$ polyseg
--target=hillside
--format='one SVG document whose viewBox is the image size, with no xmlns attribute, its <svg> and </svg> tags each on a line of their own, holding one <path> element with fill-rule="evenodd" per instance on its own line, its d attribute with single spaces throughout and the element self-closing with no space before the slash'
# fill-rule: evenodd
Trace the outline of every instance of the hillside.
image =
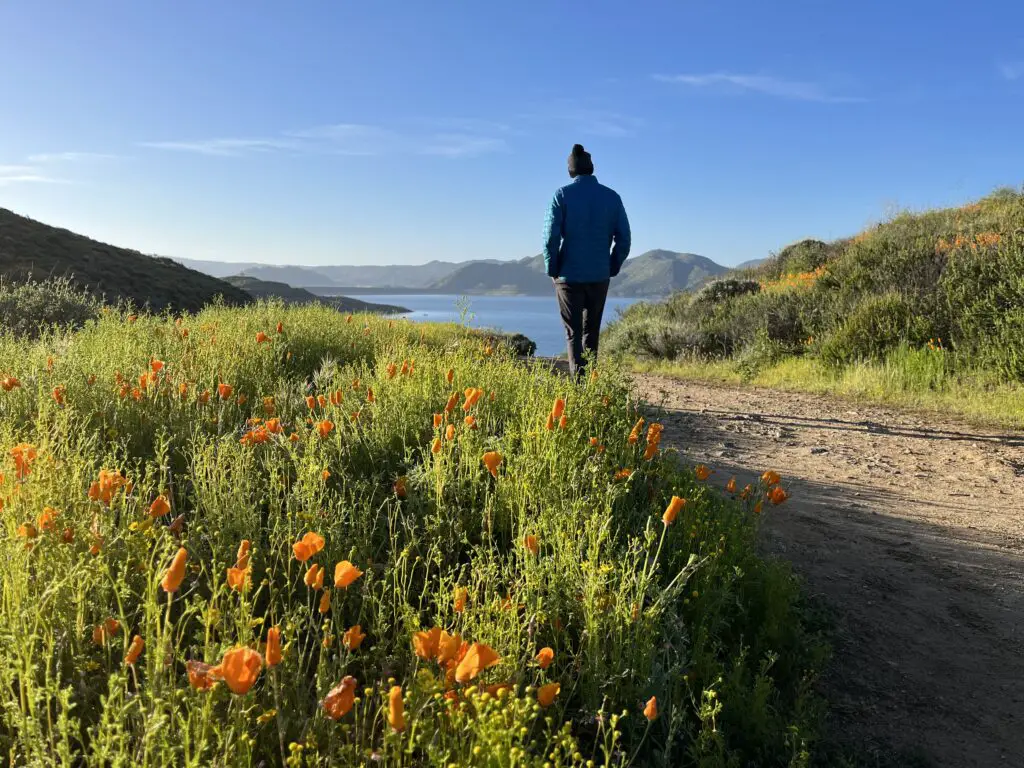
<svg viewBox="0 0 1024 768">
<path fill-rule="evenodd" d="M 66 230 L 41 223 L 0 208 L 0 277 L 18 282 L 31 274 L 35 278 L 70 276 L 75 284 L 110 300 L 127 299 L 140 307 L 147 305 L 154 310 L 197 311 L 220 295 L 229 304 L 241 305 L 251 302 L 251 296 L 243 290 L 166 258 L 148 256 L 139 252 L 102 243 Z"/>
<path fill-rule="evenodd" d="M 1003 189 L 975 203 L 956 208 L 898 215 L 853 237 L 829 243 L 809 239 L 787 247 L 762 264 L 730 275 L 696 292 L 681 292 L 662 303 L 634 305 L 608 331 L 608 347 L 656 359 L 733 361 L 745 375 L 798 358 L 814 361 L 835 372 L 866 363 L 885 367 L 889 389 L 904 387 L 941 388 L 962 377 L 974 377 L 978 384 L 1024 381 L 1024 193 Z"/>
<path fill-rule="evenodd" d="M 710 277 L 724 274 L 728 269 L 703 256 L 662 250 L 653 250 L 628 259 L 618 277 L 611 282 L 610 295 L 634 297 L 664 296 L 674 290 L 683 290 L 700 285 Z M 430 286 L 434 291 L 449 293 L 506 293 L 530 295 L 550 293 L 550 279 L 545 275 L 543 255 L 539 255 L 512 262 L 468 262 L 446 278 Z"/>
<path fill-rule="evenodd" d="M 401 314 L 410 311 L 404 307 L 366 302 L 346 296 L 318 296 L 302 288 L 296 288 L 281 282 L 264 281 L 248 275 L 236 275 L 225 278 L 225 281 L 257 298 L 280 298 L 288 304 L 299 304 L 318 303 L 330 306 L 344 312 L 371 312 L 381 314 Z"/>
<path fill-rule="evenodd" d="M 464 265 L 459 263 L 435 261 L 417 265 L 352 265 L 310 266 L 272 265 L 249 262 L 227 262 L 183 259 L 175 260 L 191 268 L 219 278 L 243 274 L 262 280 L 280 282 L 293 286 L 308 288 L 327 288 L 337 286 L 345 286 L 363 288 L 400 288 L 423 289 L 446 277 Z"/>
</svg>

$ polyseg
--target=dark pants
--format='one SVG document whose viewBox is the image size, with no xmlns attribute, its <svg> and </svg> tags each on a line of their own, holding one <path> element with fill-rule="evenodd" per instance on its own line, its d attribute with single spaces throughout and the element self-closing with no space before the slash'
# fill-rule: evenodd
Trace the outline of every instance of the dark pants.
<svg viewBox="0 0 1024 768">
<path fill-rule="evenodd" d="M 597 355 L 602 316 L 609 287 L 609 281 L 587 283 L 555 283 L 556 293 L 561 317 L 566 333 L 571 376 L 581 378 L 585 369 L 584 350 Z"/>
</svg>

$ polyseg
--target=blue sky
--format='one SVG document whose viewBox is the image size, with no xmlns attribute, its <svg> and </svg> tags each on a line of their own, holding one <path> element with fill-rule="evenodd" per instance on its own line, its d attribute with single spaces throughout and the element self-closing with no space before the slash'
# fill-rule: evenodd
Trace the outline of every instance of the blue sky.
<svg viewBox="0 0 1024 768">
<path fill-rule="evenodd" d="M 591 150 L 599 179 L 621 192 L 633 224 L 635 253 L 656 247 L 697 252 L 726 264 L 759 257 L 803 236 L 830 238 L 851 233 L 899 208 L 956 204 L 1024 180 L 1024 7 L 1015 0 L 966 3 L 941 0 L 642 2 L 521 2 L 515 3 L 178 0 L 172 3 L 131 0 L 12 0 L 0 6 L 0 206 L 120 245 L 177 257 L 277 263 L 416 263 L 433 259 L 518 258 L 539 252 L 544 212 L 553 190 L 567 181 L 565 159 L 574 141 Z"/>
</svg>

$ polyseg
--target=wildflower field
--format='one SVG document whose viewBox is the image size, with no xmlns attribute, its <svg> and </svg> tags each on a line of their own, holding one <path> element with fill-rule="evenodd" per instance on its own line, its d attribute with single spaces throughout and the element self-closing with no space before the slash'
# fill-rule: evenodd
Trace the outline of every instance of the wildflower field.
<svg viewBox="0 0 1024 768">
<path fill-rule="evenodd" d="M 621 371 L 605 366 L 579 386 L 455 326 L 425 326 L 321 308 L 260 303 L 240 310 L 216 306 L 178 318 L 107 310 L 78 331 L 50 331 L 35 339 L 0 338 L 0 761 L 13 766 L 641 765 L 758 766 L 807 764 L 821 709 L 812 687 L 822 648 L 802 624 L 798 590 L 785 566 L 760 560 L 753 547 L 759 514 L 785 514 L 784 481 L 767 471 L 760 486 L 720 495 L 705 484 L 710 468 L 685 466 L 660 447 L 661 425 L 650 421 Z"/>
</svg>

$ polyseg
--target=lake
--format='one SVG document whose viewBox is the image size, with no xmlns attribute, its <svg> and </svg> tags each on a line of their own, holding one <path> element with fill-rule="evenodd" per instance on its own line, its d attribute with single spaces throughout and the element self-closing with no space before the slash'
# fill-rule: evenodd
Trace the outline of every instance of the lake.
<svg viewBox="0 0 1024 768">
<path fill-rule="evenodd" d="M 360 294 L 357 298 L 364 301 L 402 306 L 411 309 L 410 313 L 404 316 L 416 321 L 456 322 L 460 320 L 459 300 L 469 303 L 468 315 L 472 317 L 471 326 L 523 334 L 537 343 L 537 356 L 555 356 L 566 352 L 565 336 L 554 295 L 548 296 L 494 296 L 488 295 L 465 297 L 435 294 Z M 632 298 L 608 297 L 603 318 L 603 326 L 617 317 L 619 311 L 640 300 Z"/>
</svg>

